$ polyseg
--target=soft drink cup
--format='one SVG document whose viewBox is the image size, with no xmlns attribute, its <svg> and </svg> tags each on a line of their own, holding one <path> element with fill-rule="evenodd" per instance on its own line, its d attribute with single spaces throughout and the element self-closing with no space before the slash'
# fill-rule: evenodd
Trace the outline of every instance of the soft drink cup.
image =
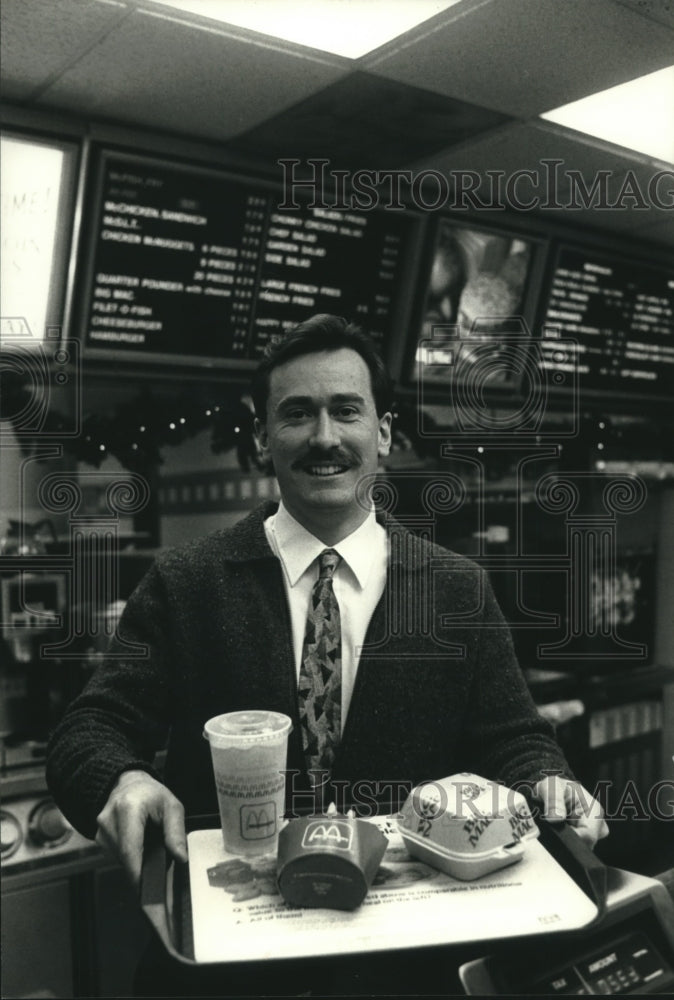
<svg viewBox="0 0 674 1000">
<path fill-rule="evenodd" d="M 225 850 L 230 853 L 248 856 L 265 854 L 277 851 L 278 836 L 285 806 L 285 776 L 288 736 L 292 727 L 291 718 L 280 713 L 262 710 L 252 710 L 222 714 L 205 722 L 204 735 L 210 744 Z"/>
</svg>

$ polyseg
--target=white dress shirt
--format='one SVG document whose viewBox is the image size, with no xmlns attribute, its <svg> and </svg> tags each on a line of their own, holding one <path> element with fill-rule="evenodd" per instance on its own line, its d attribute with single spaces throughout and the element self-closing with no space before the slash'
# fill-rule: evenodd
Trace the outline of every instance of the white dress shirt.
<svg viewBox="0 0 674 1000">
<path fill-rule="evenodd" d="M 311 591 L 318 577 L 318 557 L 325 548 L 332 548 L 342 557 L 333 577 L 333 587 L 340 609 L 342 652 L 342 730 L 348 713 L 361 651 L 369 622 L 385 587 L 388 558 L 388 542 L 385 530 L 377 521 L 373 509 L 364 522 L 351 534 L 335 545 L 327 546 L 296 521 L 281 503 L 276 513 L 265 520 L 264 529 L 271 549 L 281 562 L 285 589 L 289 604 L 296 675 L 299 680 L 303 644 Z"/>
</svg>

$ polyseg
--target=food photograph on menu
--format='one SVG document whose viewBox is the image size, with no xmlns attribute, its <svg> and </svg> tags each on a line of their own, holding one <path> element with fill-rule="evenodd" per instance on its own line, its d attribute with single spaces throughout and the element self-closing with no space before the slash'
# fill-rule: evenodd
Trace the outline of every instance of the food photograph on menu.
<svg viewBox="0 0 674 1000">
<path fill-rule="evenodd" d="M 469 377 L 470 368 L 484 363 L 485 355 L 496 356 L 513 337 L 524 338 L 530 333 L 522 313 L 533 248 L 532 241 L 501 231 L 493 231 L 457 223 L 450 219 L 442 219 L 439 224 L 437 238 L 430 266 L 422 322 L 420 342 L 414 358 L 413 379 L 423 377 L 441 381 L 451 381 Z M 491 383 L 508 383 L 513 376 L 504 357 L 503 364 L 492 373 Z"/>
</svg>

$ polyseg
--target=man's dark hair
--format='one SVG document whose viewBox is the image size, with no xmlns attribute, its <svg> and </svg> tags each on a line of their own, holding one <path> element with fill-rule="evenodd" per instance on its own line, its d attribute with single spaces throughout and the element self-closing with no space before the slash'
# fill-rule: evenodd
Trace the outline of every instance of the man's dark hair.
<svg viewBox="0 0 674 1000">
<path fill-rule="evenodd" d="M 390 377 L 382 359 L 372 341 L 361 328 L 341 317 L 328 314 L 317 314 L 296 326 L 285 335 L 274 339 L 269 343 L 253 377 L 251 389 L 256 415 L 261 422 L 266 422 L 271 371 L 292 359 L 311 353 L 346 348 L 354 350 L 362 357 L 369 369 L 372 392 L 378 417 L 391 410 L 393 403 L 393 387 Z"/>
</svg>

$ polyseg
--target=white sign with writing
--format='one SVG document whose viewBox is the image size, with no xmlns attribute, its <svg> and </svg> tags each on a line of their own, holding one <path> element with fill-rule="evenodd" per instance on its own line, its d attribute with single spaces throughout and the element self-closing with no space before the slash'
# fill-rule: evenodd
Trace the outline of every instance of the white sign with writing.
<svg viewBox="0 0 674 1000">
<path fill-rule="evenodd" d="M 1 253 L 0 258 L 0 293 L 3 338 L 27 337 L 40 342 L 45 338 L 45 325 L 54 320 L 47 315 L 58 225 L 58 211 L 65 155 L 64 150 L 40 143 L 3 136 L 0 140 Z"/>
</svg>

